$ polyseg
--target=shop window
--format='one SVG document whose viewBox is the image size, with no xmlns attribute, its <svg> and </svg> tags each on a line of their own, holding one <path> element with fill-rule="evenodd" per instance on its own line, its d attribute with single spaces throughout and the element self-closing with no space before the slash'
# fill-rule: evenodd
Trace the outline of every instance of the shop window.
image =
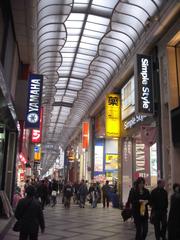
<svg viewBox="0 0 180 240">
<path fill-rule="evenodd" d="M 121 98 L 122 104 L 122 113 L 121 111 L 122 120 L 126 119 L 129 116 L 133 113 L 135 112 L 135 98 L 134 81 L 134 75 L 126 84 L 122 89 L 121 91 L 122 99 Z"/>
</svg>

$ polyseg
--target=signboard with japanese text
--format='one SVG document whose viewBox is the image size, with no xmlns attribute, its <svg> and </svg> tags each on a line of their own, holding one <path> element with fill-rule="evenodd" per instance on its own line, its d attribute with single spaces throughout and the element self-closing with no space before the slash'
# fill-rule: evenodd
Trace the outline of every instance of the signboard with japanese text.
<svg viewBox="0 0 180 240">
<path fill-rule="evenodd" d="M 30 74 L 29 78 L 28 87 L 28 93 L 27 106 L 25 120 L 25 128 L 32 128 L 36 129 L 40 128 L 40 121 L 41 103 L 42 89 L 43 81 L 43 77 L 42 75 L 34 74 Z"/>
<path fill-rule="evenodd" d="M 83 122 L 82 125 L 82 147 L 83 149 L 87 149 L 89 146 L 89 122 Z"/>
<path fill-rule="evenodd" d="M 41 108 L 40 123 L 40 128 L 38 129 L 32 129 L 32 138 L 31 139 L 32 143 L 41 143 L 42 132 L 43 118 L 43 108 Z"/>
<path fill-rule="evenodd" d="M 137 54 L 137 60 L 135 68 L 135 79 L 136 89 L 135 87 L 136 95 L 136 102 L 135 107 L 137 115 L 138 114 L 153 115 L 154 113 L 154 108 L 153 89 L 153 66 L 152 57 L 150 56 Z"/>
<path fill-rule="evenodd" d="M 120 137 L 120 96 L 117 94 L 108 94 L 106 97 L 106 137 Z"/>
</svg>

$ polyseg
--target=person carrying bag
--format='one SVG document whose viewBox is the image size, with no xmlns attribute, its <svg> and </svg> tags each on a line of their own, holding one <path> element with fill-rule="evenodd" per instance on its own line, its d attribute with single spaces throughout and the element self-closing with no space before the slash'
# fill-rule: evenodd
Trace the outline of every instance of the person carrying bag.
<svg viewBox="0 0 180 240">
<path fill-rule="evenodd" d="M 28 240 L 26 239 L 34 240 L 38 240 L 38 235 L 39 227 L 41 228 L 41 232 L 43 233 L 45 228 L 45 225 L 44 218 L 41 206 L 39 201 L 34 198 L 35 192 L 35 190 L 33 186 L 28 186 L 26 190 L 27 196 L 19 201 L 19 202 L 15 211 L 15 216 L 18 221 L 15 224 L 13 228 L 14 231 L 20 231 L 19 240 Z"/>
</svg>

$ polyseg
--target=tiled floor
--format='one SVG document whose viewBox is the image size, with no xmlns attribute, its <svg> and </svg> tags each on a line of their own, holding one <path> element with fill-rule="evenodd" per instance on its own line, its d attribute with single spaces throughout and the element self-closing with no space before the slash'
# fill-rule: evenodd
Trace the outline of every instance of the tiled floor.
<svg viewBox="0 0 180 240">
<path fill-rule="evenodd" d="M 110 207 L 109 209 L 103 209 L 100 204 L 97 209 L 92 209 L 88 204 L 84 209 L 74 205 L 69 209 L 64 209 L 62 204 L 58 203 L 54 208 L 48 207 L 44 210 L 45 219 L 46 223 L 46 229 L 44 234 L 39 233 L 39 240 L 60 240 L 64 239 L 71 240 L 134 240 L 135 233 L 133 223 L 129 222 L 124 223 L 121 218 L 121 213 L 119 209 L 114 209 Z M 14 240 L 18 239 L 18 234 L 14 232 L 10 229 L 4 240 Z M 154 236 L 151 225 L 150 228 L 149 234 L 146 240 L 154 240 Z"/>
</svg>

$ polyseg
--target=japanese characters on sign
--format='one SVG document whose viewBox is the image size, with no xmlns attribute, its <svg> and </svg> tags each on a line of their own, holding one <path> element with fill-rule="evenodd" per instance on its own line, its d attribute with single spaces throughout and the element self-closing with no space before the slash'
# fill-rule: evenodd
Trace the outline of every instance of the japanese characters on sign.
<svg viewBox="0 0 180 240">
<path fill-rule="evenodd" d="M 106 98 L 106 136 L 109 137 L 120 137 L 120 96 L 117 94 L 108 94 Z"/>
</svg>

